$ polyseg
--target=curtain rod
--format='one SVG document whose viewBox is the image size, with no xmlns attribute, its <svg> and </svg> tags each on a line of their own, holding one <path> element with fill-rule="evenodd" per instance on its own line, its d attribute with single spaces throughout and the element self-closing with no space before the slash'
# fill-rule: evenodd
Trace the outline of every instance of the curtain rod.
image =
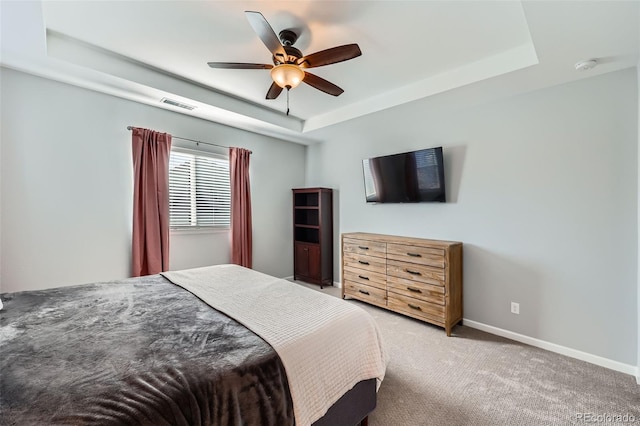
<svg viewBox="0 0 640 426">
<path fill-rule="evenodd" d="M 184 140 L 193 142 L 197 144 L 202 144 L 220 147 L 225 148 L 230 148 L 230 147 L 217 144 L 213 143 L 200 141 L 192 139 L 176 136 L 172 135 L 171 134 L 172 138 Z M 131 126 L 127 126 L 127 130 L 131 130 L 135 127 Z M 252 155 L 252 151 L 248 151 L 251 153 Z"/>
</svg>

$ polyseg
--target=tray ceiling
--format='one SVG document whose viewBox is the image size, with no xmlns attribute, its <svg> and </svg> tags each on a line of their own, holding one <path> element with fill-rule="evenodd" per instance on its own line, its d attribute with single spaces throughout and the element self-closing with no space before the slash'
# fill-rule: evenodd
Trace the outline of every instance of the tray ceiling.
<svg viewBox="0 0 640 426">
<path fill-rule="evenodd" d="M 403 1 L 292 1 L 288 2 L 234 1 L 50 1 L 44 2 L 2 2 L 2 64 L 161 107 L 176 108 L 159 103 L 163 97 L 196 107 L 191 111 L 180 112 L 304 143 L 313 141 L 314 131 L 346 120 L 483 81 L 506 79 L 517 90 L 584 78 L 572 68 L 576 61 L 597 57 L 603 66 L 590 75 L 636 65 L 638 58 L 638 2 Z M 295 45 L 304 55 L 346 43 L 358 43 L 364 54 L 356 59 L 313 69 L 313 73 L 342 87 L 346 91 L 339 97 L 330 96 L 303 84 L 290 91 L 291 116 L 286 116 L 285 92 L 276 100 L 264 100 L 271 81 L 268 70 L 239 70 L 209 69 L 207 61 L 271 63 L 271 55 L 253 31 L 244 15 L 245 10 L 261 11 L 276 32 L 290 28 L 300 35 Z"/>
</svg>

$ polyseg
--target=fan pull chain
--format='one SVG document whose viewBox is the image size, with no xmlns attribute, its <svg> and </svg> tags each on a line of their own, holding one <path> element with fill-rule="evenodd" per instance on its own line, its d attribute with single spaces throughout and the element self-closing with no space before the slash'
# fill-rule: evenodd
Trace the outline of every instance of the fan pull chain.
<svg viewBox="0 0 640 426">
<path fill-rule="evenodd" d="M 286 114 L 288 117 L 289 113 L 289 94 L 290 88 L 291 87 L 287 86 L 287 109 Z"/>
</svg>

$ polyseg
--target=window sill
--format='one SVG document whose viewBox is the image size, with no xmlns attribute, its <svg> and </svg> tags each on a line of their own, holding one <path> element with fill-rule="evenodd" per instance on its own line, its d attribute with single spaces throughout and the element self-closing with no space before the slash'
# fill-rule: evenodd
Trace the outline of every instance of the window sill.
<svg viewBox="0 0 640 426">
<path fill-rule="evenodd" d="M 230 232 L 230 228 L 226 228 L 198 227 L 190 228 L 170 228 L 170 233 L 178 235 L 201 234 L 224 233 Z"/>
</svg>

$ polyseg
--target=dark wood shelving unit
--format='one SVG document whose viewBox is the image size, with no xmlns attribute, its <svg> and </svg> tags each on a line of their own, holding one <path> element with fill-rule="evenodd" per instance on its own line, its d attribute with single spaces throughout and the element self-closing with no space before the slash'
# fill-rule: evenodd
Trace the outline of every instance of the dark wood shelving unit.
<svg viewBox="0 0 640 426">
<path fill-rule="evenodd" d="M 297 188 L 292 190 L 293 194 L 294 277 L 294 279 L 320 285 L 321 289 L 325 285 L 331 286 L 333 282 L 333 237 L 332 214 L 332 189 L 326 188 Z"/>
</svg>

